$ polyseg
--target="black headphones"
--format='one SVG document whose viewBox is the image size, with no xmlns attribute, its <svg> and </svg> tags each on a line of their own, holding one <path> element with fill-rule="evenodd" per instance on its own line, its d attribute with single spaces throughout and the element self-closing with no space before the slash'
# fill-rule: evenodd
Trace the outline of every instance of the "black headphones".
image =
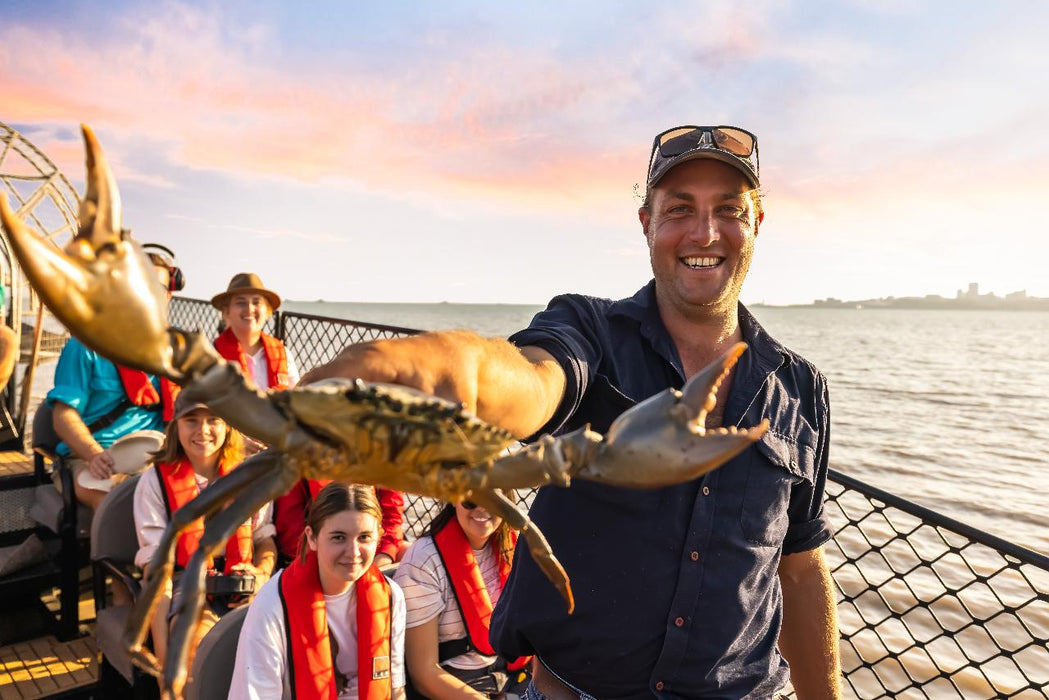
<svg viewBox="0 0 1049 700">
<path fill-rule="evenodd" d="M 141 246 L 144 253 L 150 256 L 155 256 L 161 259 L 161 265 L 167 267 L 169 274 L 169 282 L 168 291 L 173 293 L 182 290 L 185 285 L 185 279 L 182 270 L 178 267 L 174 253 L 168 248 L 160 244 L 154 243 L 146 243 Z"/>
</svg>

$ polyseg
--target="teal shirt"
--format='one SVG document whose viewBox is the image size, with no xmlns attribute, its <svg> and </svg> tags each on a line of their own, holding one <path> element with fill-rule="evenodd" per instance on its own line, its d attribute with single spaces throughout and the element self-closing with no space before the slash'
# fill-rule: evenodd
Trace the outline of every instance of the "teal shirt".
<svg viewBox="0 0 1049 700">
<path fill-rule="evenodd" d="M 72 337 L 63 349 L 55 371 L 55 385 L 45 399 L 52 406 L 57 401 L 68 405 L 77 411 L 86 425 L 90 425 L 114 409 L 126 395 L 119 373 L 115 365 Z M 147 410 L 136 406 L 130 406 L 114 422 L 92 434 L 102 448 L 107 448 L 116 440 L 132 432 L 143 430 L 164 430 L 162 411 Z M 57 452 L 61 455 L 68 455 L 71 451 L 64 442 L 57 445 Z M 154 387 L 160 392 L 160 383 L 158 377 L 151 377 Z"/>
</svg>

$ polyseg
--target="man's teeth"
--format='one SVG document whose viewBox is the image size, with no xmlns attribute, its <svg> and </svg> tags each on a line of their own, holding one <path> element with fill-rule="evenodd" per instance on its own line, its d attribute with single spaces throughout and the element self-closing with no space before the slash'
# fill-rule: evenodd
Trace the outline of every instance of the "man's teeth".
<svg viewBox="0 0 1049 700">
<path fill-rule="evenodd" d="M 717 266 L 720 262 L 720 258 L 714 257 L 686 257 L 682 259 L 687 266 L 694 268 L 704 268 Z"/>
</svg>

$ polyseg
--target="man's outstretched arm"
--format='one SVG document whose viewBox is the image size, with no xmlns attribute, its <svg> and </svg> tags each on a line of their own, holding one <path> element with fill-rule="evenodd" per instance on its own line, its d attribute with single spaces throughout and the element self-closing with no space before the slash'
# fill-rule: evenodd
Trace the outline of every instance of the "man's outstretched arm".
<svg viewBox="0 0 1049 700">
<path fill-rule="evenodd" d="M 839 633 L 837 625 L 834 585 L 824 560 L 822 548 L 782 556 L 779 568 L 779 576 L 783 593 L 783 620 L 779 643 L 780 651 L 791 666 L 791 680 L 799 700 L 828 699 L 836 700 L 841 697 L 840 681 L 841 673 L 839 658 Z"/>
<path fill-rule="evenodd" d="M 348 346 L 333 361 L 308 371 L 299 384 L 306 384 L 332 377 L 360 378 L 366 381 L 396 383 L 459 402 L 482 419 L 505 428 L 522 438 L 534 433 L 548 421 L 560 403 L 566 384 L 564 371 L 549 353 L 537 347 L 518 348 L 505 340 L 496 338 L 484 338 L 469 331 L 444 331 L 388 340 L 382 340 Z"/>
</svg>

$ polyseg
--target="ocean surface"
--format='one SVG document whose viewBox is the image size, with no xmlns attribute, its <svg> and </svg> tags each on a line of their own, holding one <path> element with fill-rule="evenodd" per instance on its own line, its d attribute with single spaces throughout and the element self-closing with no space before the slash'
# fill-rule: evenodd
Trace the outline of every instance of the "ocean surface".
<svg viewBox="0 0 1049 700">
<path fill-rule="evenodd" d="M 760 307 L 752 310 L 771 334 L 818 366 L 828 378 L 831 390 L 832 420 L 831 467 L 837 470 L 959 520 L 1042 553 L 1049 553 L 1049 473 L 1049 312 L 834 309 Z M 486 335 L 505 336 L 526 325 L 540 306 L 485 304 L 370 304 L 288 301 L 286 310 L 420 329 L 470 328 Z"/>
</svg>

